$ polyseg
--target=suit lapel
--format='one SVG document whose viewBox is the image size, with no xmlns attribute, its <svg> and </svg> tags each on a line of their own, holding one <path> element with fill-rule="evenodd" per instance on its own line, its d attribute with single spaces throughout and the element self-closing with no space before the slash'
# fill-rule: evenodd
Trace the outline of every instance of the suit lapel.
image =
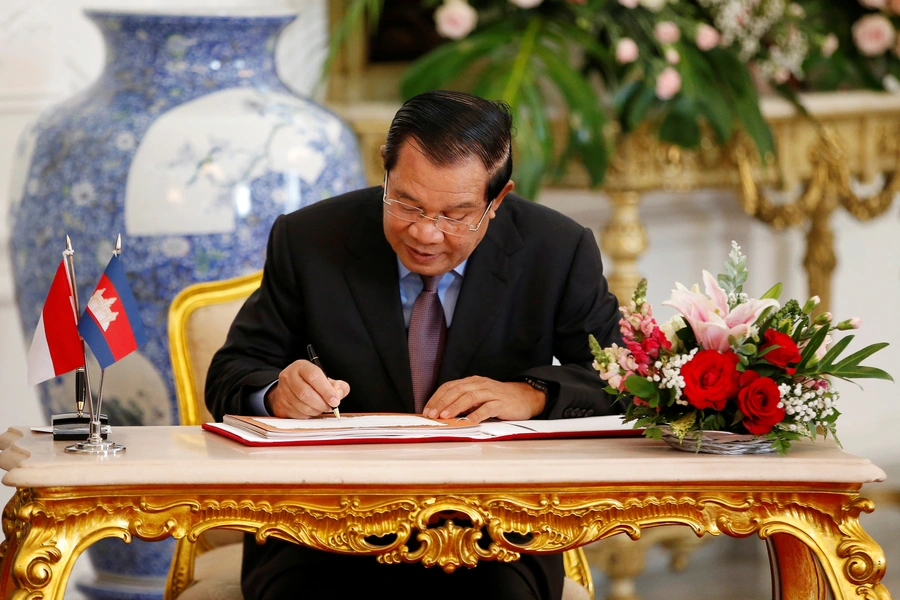
<svg viewBox="0 0 900 600">
<path fill-rule="evenodd" d="M 348 264 L 344 272 L 359 313 L 374 344 L 377 352 L 390 376 L 406 410 L 413 411 L 414 407 L 405 325 L 400 301 L 398 271 L 396 255 L 384 237 L 378 209 L 377 214 L 367 214 L 357 231 L 348 241 L 348 248 L 356 260 Z"/>
<path fill-rule="evenodd" d="M 490 222 L 487 234 L 470 257 L 467 263 L 463 282 L 454 312 L 453 320 L 450 327 L 438 383 L 442 383 L 462 377 L 491 327 L 508 303 L 508 297 L 522 271 L 521 259 L 514 255 L 524 244 L 515 225 L 506 212 L 500 208 L 495 219 Z"/>
</svg>

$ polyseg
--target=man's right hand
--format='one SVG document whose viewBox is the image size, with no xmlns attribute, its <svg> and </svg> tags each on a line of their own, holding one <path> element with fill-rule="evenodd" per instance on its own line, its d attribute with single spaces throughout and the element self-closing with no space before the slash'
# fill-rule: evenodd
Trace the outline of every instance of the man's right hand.
<svg viewBox="0 0 900 600">
<path fill-rule="evenodd" d="M 281 372 L 277 383 L 268 390 L 265 399 L 266 407 L 270 414 L 277 417 L 301 419 L 306 419 L 332 411 L 349 392 L 351 388 L 347 382 L 328 378 L 320 368 L 306 360 L 297 360 Z"/>
</svg>

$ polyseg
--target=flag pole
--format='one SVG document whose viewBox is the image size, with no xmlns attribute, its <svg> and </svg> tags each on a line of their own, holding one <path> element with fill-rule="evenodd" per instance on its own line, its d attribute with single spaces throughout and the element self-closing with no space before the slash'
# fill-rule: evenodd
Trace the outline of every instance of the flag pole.
<svg viewBox="0 0 900 600">
<path fill-rule="evenodd" d="M 98 401 L 97 412 L 100 413 L 101 409 L 103 393 L 103 385 L 105 373 L 105 369 L 101 369 L 100 380 L 98 394 Z M 118 256 L 121 254 L 122 238 L 120 233 L 118 233 L 115 245 L 113 252 L 113 256 Z"/>
<path fill-rule="evenodd" d="M 90 386 L 90 381 L 85 361 L 85 372 L 88 395 L 90 406 L 90 415 L 89 436 L 87 440 L 64 448 L 67 452 L 84 454 L 103 455 L 115 454 L 126 449 L 124 446 L 102 438 L 102 424 L 100 418 L 100 413 L 104 375 L 105 369 L 101 369 L 97 406 L 95 408 Z M 119 233 L 113 254 L 117 257 L 121 250 L 121 235 Z M 67 235 L 67 246 L 71 247 Z M 74 269 L 72 279 L 74 286 Z M 83 348 L 85 343 L 82 337 Z M 77 295 L 76 297 L 76 309 L 77 307 Z"/>
<path fill-rule="evenodd" d="M 84 359 L 84 366 L 77 369 L 75 376 L 76 411 L 79 419 L 83 416 L 85 397 L 89 398 L 89 407 L 91 419 L 93 422 L 93 403 L 86 357 L 86 344 L 79 334 L 81 342 L 82 354 Z M 81 312 L 77 287 L 74 263 L 74 251 L 70 237 L 66 234 L 66 249 L 63 253 L 69 277 L 70 289 L 74 304 L 76 328 L 80 319 Z"/>
</svg>

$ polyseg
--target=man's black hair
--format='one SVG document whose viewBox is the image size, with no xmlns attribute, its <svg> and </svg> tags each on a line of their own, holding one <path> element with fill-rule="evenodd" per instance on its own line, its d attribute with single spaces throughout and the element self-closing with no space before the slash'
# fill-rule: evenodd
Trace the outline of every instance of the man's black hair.
<svg viewBox="0 0 900 600">
<path fill-rule="evenodd" d="M 387 135 L 384 160 L 386 172 L 396 164 L 401 146 L 412 138 L 430 161 L 437 166 L 454 166 L 476 157 L 485 167 L 489 175 L 486 193 L 488 202 L 494 200 L 510 179 L 513 168 L 511 146 L 512 115 L 507 103 L 490 101 L 470 94 L 443 90 L 423 93 L 406 101 L 394 117 Z"/>
</svg>

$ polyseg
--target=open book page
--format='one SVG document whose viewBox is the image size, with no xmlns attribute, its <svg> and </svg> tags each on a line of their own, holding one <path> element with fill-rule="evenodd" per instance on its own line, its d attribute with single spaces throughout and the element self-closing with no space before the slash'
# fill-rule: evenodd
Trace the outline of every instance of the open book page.
<svg viewBox="0 0 900 600">
<path fill-rule="evenodd" d="M 549 434 L 564 433 L 609 432 L 628 432 L 633 431 L 633 423 L 623 423 L 621 415 L 607 415 L 603 416 L 550 420 L 500 421 L 490 421 L 480 424 L 480 431 L 492 437 L 529 433 L 545 433 Z"/>
<path fill-rule="evenodd" d="M 463 419 L 436 420 L 408 414 L 349 414 L 338 419 L 330 415 L 308 420 L 300 420 L 227 415 L 223 424 L 212 423 L 204 425 L 205 429 L 237 439 L 245 443 L 258 444 L 372 443 L 398 441 L 446 441 L 463 440 L 476 441 L 578 437 L 611 437 L 639 435 L 641 431 L 632 429 L 631 424 L 623 423 L 620 415 L 544 421 L 540 420 L 502 422 L 494 421 L 472 424 Z"/>
<path fill-rule="evenodd" d="M 465 431 L 470 433 L 477 432 L 478 426 L 461 419 L 429 419 L 418 415 L 382 413 L 378 414 L 346 414 L 339 418 L 329 415 L 308 419 L 285 419 L 269 417 L 253 417 L 226 415 L 224 420 L 225 424 L 240 428 L 270 439 L 290 438 L 295 439 L 303 439 L 332 438 L 336 436 L 351 438 L 358 437 L 427 437 L 437 435 L 444 436 L 449 431 L 455 433 Z"/>
</svg>

